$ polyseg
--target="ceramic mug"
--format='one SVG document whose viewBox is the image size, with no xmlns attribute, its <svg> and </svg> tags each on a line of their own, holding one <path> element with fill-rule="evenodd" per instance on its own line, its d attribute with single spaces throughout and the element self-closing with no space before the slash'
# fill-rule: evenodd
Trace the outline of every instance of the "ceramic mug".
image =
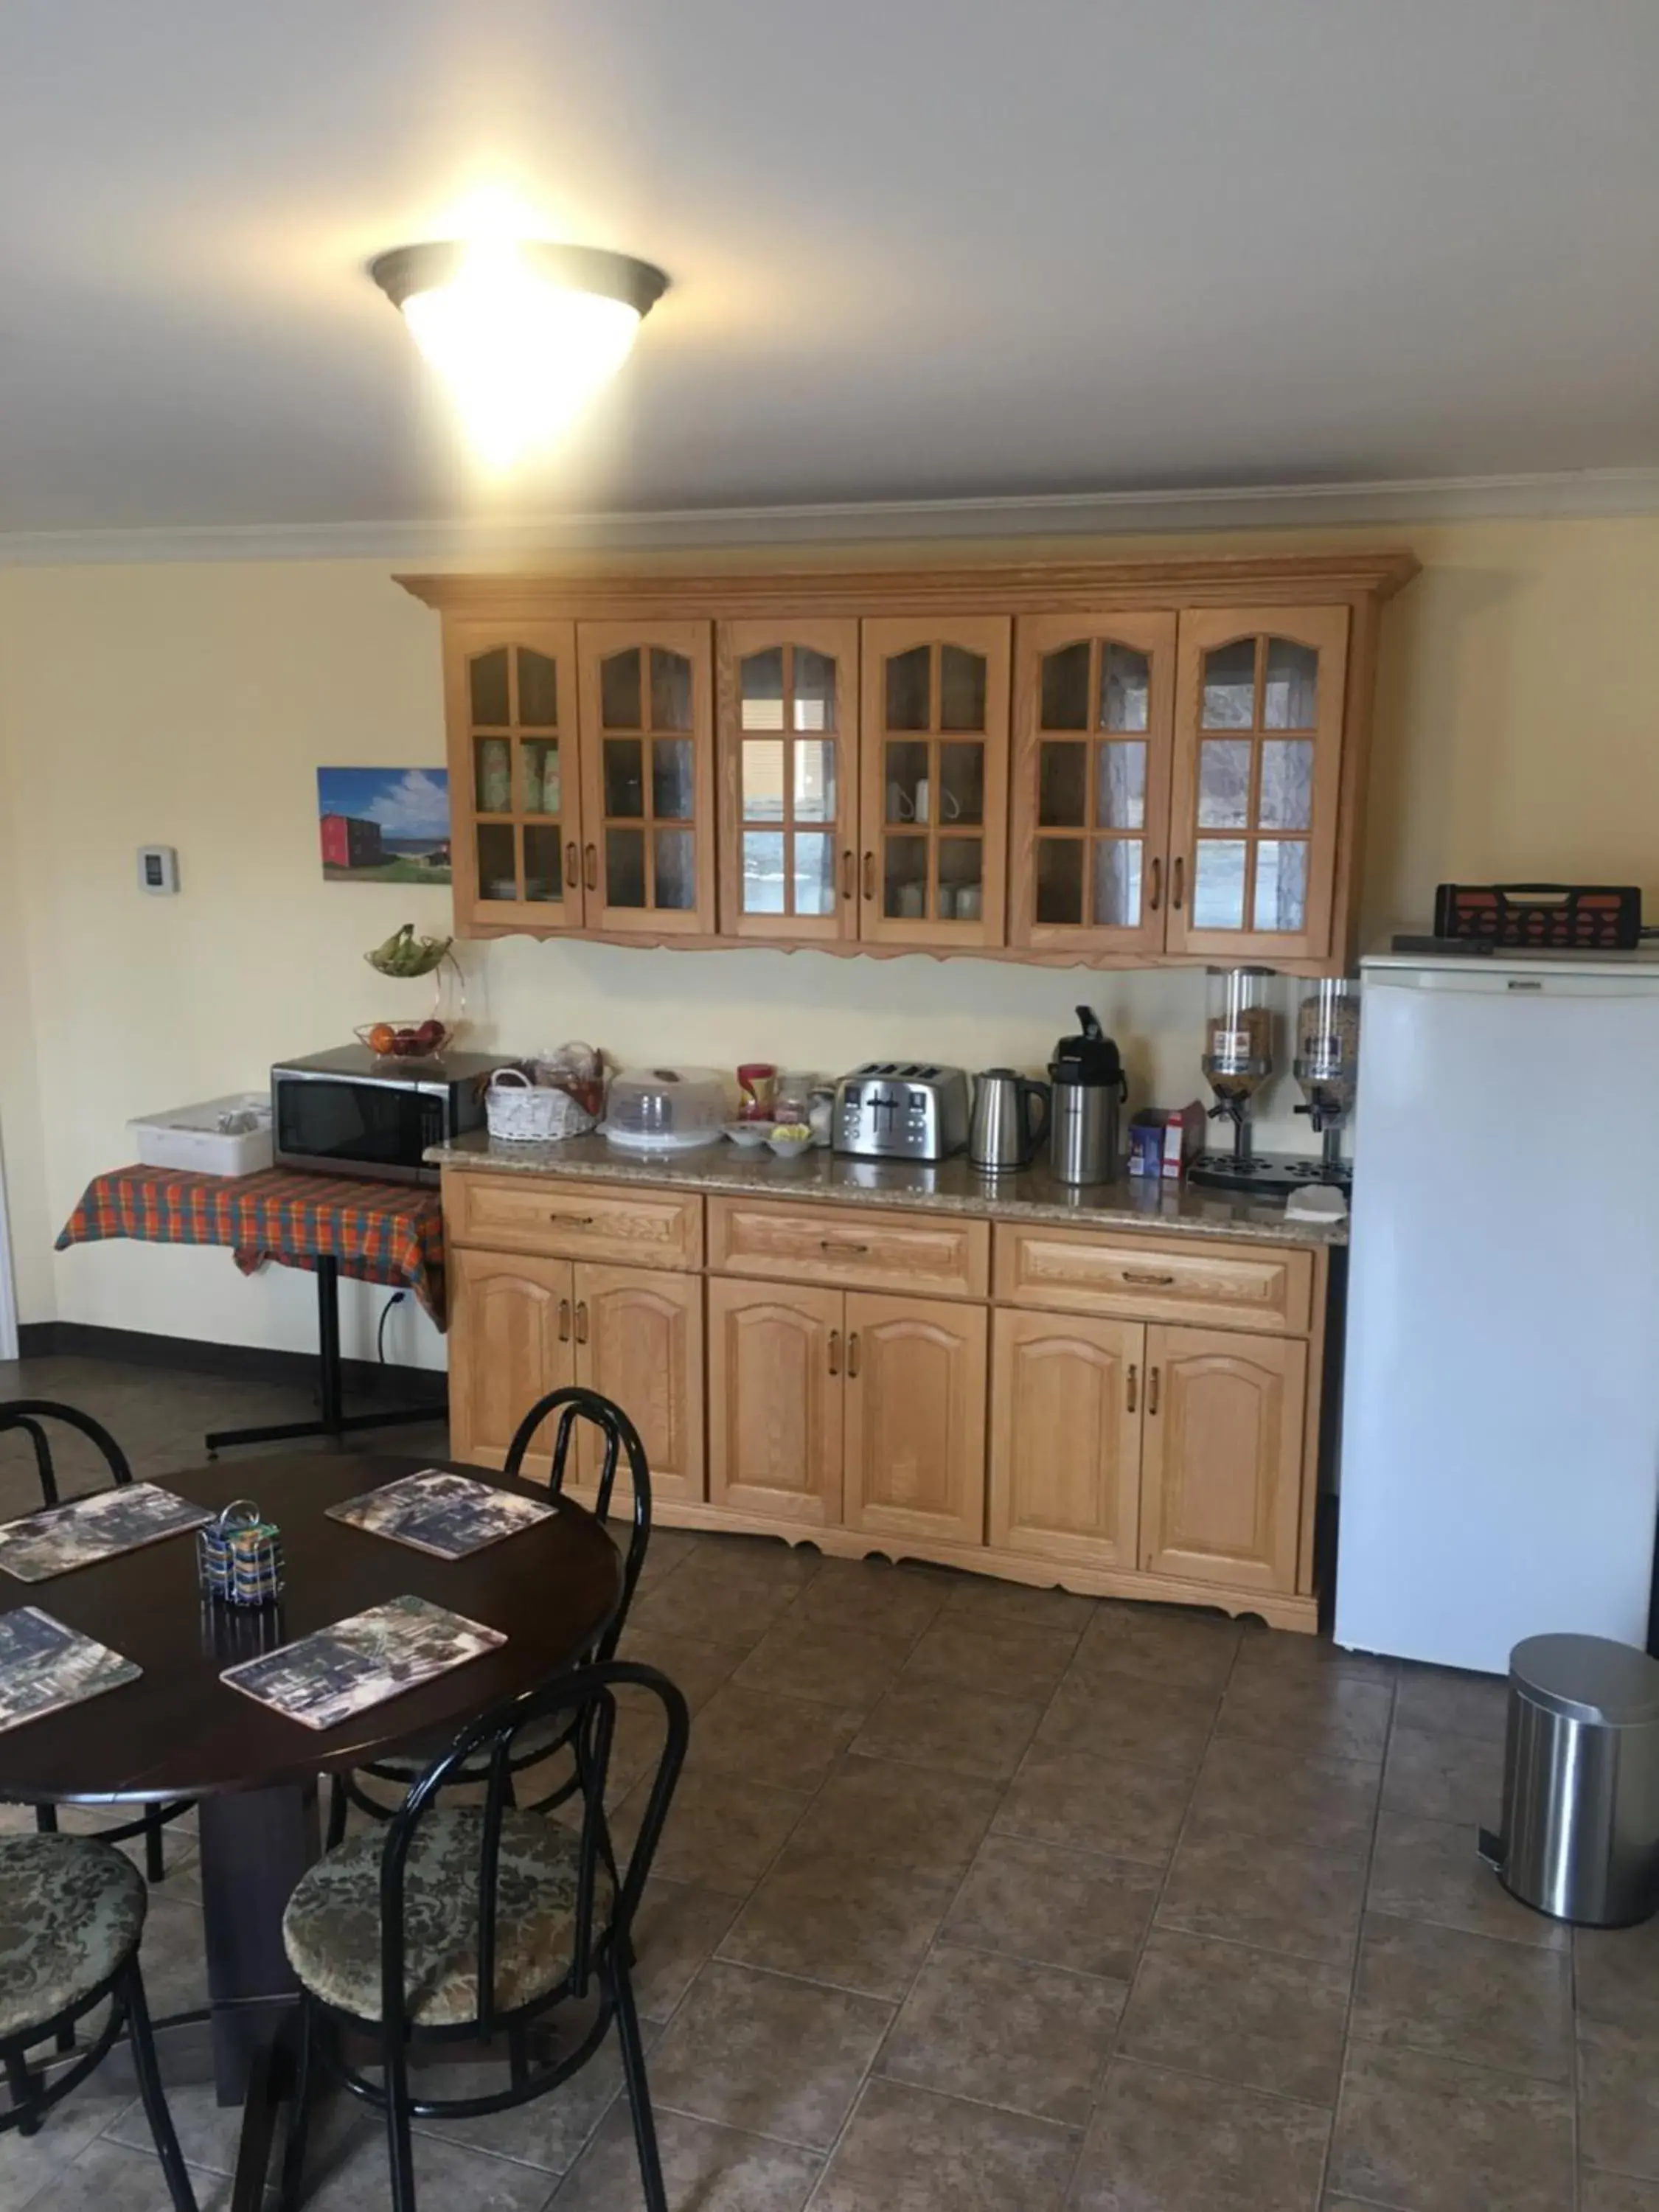
<svg viewBox="0 0 1659 2212">
<path fill-rule="evenodd" d="M 925 817 L 918 817 L 917 807 L 906 794 L 901 784 L 895 781 L 889 783 L 887 793 L 887 817 L 888 821 L 909 821 Z M 926 781 L 918 786 L 918 801 L 925 805 Z"/>
<path fill-rule="evenodd" d="M 964 884 L 957 888 L 954 899 L 954 917 L 959 920 L 979 920 L 982 913 L 982 887 L 977 884 Z"/>
<path fill-rule="evenodd" d="M 921 919 L 924 915 L 926 904 L 926 886 L 919 882 L 905 882 L 898 887 L 897 912 L 902 918 Z"/>
</svg>

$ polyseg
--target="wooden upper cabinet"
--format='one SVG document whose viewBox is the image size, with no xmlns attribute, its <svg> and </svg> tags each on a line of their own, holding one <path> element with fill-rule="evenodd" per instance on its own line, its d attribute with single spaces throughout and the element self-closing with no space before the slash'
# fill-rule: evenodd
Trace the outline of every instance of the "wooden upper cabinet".
<svg viewBox="0 0 1659 2212">
<path fill-rule="evenodd" d="M 846 1296 L 846 1522 L 853 1529 L 971 1546 L 984 1542 L 987 1316 L 985 1309 L 938 1300 L 848 1291 Z"/>
<path fill-rule="evenodd" d="M 721 623 L 717 629 L 717 706 L 720 771 L 720 927 L 723 935 L 812 942 L 855 937 L 858 926 L 855 842 L 858 744 L 858 623 L 849 620 Z"/>
<path fill-rule="evenodd" d="M 703 622 L 630 623 L 596 622 L 577 624 L 583 763 L 583 878 L 587 928 L 599 932 L 651 937 L 713 934 L 715 926 L 715 833 L 711 625 Z"/>
<path fill-rule="evenodd" d="M 1180 617 L 1175 729 L 1170 895 L 1165 941 L 1168 951 L 1235 958 L 1325 958 L 1334 949 L 1349 614 L 1346 606 L 1200 611 Z"/>
<path fill-rule="evenodd" d="M 1152 1325 L 1147 1328 L 1141 1512 L 1141 1566 L 1152 1573 L 1285 1594 L 1297 1589 L 1307 1398 L 1308 1346 L 1297 1340 Z"/>
<path fill-rule="evenodd" d="M 945 947 L 1001 946 L 1005 927 L 1011 620 L 982 616 L 929 622 L 887 617 L 861 623 L 860 937 L 866 941 Z"/>
<path fill-rule="evenodd" d="M 507 626 L 479 620 L 452 619 L 445 623 L 446 714 L 451 783 L 453 897 L 458 925 L 464 930 L 522 927 L 542 932 L 580 927 L 585 919 L 580 868 L 582 837 L 574 624 L 566 621 L 526 622 Z"/>
<path fill-rule="evenodd" d="M 1008 941 L 1018 946 L 1096 953 L 1157 953 L 1164 946 L 1176 618 L 1169 611 L 1024 617 L 1016 633 Z"/>
</svg>

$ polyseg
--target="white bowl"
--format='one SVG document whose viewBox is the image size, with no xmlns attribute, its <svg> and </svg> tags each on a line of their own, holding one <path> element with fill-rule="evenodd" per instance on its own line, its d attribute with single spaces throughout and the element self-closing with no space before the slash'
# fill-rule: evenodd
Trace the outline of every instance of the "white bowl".
<svg viewBox="0 0 1659 2212">
<path fill-rule="evenodd" d="M 725 1124 L 725 1134 L 736 1145 L 743 1148 L 756 1147 L 769 1140 L 775 1125 L 771 1121 L 753 1120 L 745 1121 L 733 1121 Z"/>
<path fill-rule="evenodd" d="M 773 1134 L 769 1136 L 767 1140 L 773 1152 L 780 1157 L 790 1158 L 799 1156 L 812 1148 L 816 1140 L 810 1133 L 806 1136 L 786 1137 Z"/>
</svg>

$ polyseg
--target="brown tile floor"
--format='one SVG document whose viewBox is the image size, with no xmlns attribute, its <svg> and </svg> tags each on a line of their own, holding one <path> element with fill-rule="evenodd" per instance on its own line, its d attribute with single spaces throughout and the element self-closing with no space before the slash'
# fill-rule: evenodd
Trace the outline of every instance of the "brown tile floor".
<svg viewBox="0 0 1659 2212">
<path fill-rule="evenodd" d="M 696 1709 L 691 1756 L 639 1933 L 641 1996 L 672 2203 L 707 2212 L 1659 2212 L 1659 1929 L 1572 1936 L 1510 1901 L 1474 1858 L 1471 1824 L 1493 1813 L 1503 1701 L 1492 1682 L 1372 1662 L 1217 1617 L 1109 1604 L 919 1569 L 829 1560 L 773 1542 L 658 1532 L 628 1647 L 677 1678 Z M 612 2056 L 570 2090 L 501 2120 L 421 2130 L 422 2204 L 442 2212 L 634 2212 L 640 2192 Z M 91 2085 L 29 2143 L 0 2137 L 0 2212 L 160 2212 L 160 2179 L 135 2108 Z M 0 1393 L 49 1389 L 104 1416 L 146 1473 L 191 1463 L 209 1422 L 289 1413 L 293 1395 L 72 1360 L 0 1371 Z M 160 2009 L 191 2001 L 202 1975 L 191 1834 L 180 1831 L 146 1932 L 146 1965 Z M 386 2203 L 383 2150 L 374 2124 L 345 2113 L 326 2130 L 317 2212 L 369 2212 Z M 204 2209 L 224 2204 L 235 2118 L 189 2089 L 174 2104 Z M 0 1511 L 25 1503 L 12 1446 L 0 1443 Z"/>
</svg>

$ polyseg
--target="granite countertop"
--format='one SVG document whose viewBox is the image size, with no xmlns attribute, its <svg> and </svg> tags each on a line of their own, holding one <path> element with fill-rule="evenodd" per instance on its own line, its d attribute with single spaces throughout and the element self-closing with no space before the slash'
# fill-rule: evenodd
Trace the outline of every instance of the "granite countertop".
<svg viewBox="0 0 1659 2212">
<path fill-rule="evenodd" d="M 650 1156 L 617 1149 L 596 1134 L 548 1144 L 492 1139 L 482 1130 L 425 1152 L 428 1163 L 483 1171 L 635 1183 L 716 1194 L 822 1200 L 987 1218 L 1176 1232 L 1197 1237 L 1311 1246 L 1346 1245 L 1348 1224 L 1287 1220 L 1282 1208 L 1221 1192 L 1135 1179 L 1079 1190 L 1058 1182 L 1042 1165 L 994 1179 L 979 1173 L 961 1154 L 937 1164 L 854 1159 L 817 1148 L 794 1159 L 781 1158 L 764 1147 L 740 1148 L 726 1140 L 693 1151 Z"/>
</svg>

